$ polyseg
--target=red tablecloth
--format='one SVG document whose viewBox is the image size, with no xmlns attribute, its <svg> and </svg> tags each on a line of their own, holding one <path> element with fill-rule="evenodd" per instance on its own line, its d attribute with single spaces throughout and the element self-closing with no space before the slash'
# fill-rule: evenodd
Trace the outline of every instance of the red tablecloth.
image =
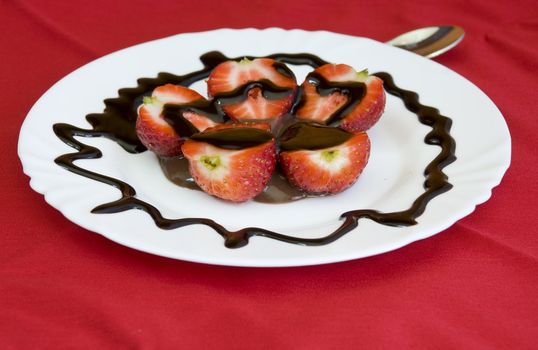
<svg viewBox="0 0 538 350">
<path fill-rule="evenodd" d="M 535 0 L 499 1 L 480 0 L 415 2 L 379 1 L 302 1 L 193 1 L 189 3 L 96 0 L 83 2 L 17 1 L 0 1 L 1 42 L 2 128 L 0 142 L 2 199 L 1 203 L 0 266 L 0 347 L 5 348 L 205 348 L 266 349 L 377 348 L 536 348 L 538 337 L 538 243 L 535 211 L 537 207 L 536 151 L 538 147 L 536 133 L 538 50 L 538 6 Z M 383 255 L 343 263 L 299 268 L 231 268 L 190 263 L 154 256 L 126 248 L 71 223 L 29 187 L 16 153 L 18 131 L 30 107 L 52 84 L 76 68 L 100 56 L 137 43 L 174 34 L 225 27 L 271 27 L 321 29 L 384 40 L 412 28 L 453 22 L 464 27 L 467 34 L 461 45 L 436 60 L 468 78 L 487 93 L 502 111 L 510 128 L 513 145 L 512 164 L 499 187 L 494 189 L 492 199 L 449 229 L 433 237 Z"/>
</svg>

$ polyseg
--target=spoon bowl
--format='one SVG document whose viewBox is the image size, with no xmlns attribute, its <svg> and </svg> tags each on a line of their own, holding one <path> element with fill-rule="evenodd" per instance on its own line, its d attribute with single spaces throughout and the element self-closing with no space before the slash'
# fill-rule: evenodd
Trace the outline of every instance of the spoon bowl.
<svg viewBox="0 0 538 350">
<path fill-rule="evenodd" d="M 463 39 L 465 32 L 461 27 L 453 25 L 444 25 L 442 26 L 435 26 L 422 28 L 413 30 L 400 35 L 386 42 L 387 44 L 411 51 L 420 55 L 431 58 L 435 57 L 449 50 L 454 47 Z"/>
</svg>

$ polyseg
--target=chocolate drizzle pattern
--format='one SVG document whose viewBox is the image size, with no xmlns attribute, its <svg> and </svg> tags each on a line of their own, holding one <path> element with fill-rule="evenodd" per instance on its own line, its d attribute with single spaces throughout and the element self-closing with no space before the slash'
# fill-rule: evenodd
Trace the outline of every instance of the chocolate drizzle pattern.
<svg viewBox="0 0 538 350">
<path fill-rule="evenodd" d="M 205 218 L 190 218 L 170 219 L 163 217 L 157 208 L 137 198 L 135 189 L 130 185 L 122 181 L 78 167 L 74 162 L 79 159 L 99 159 L 102 155 L 100 150 L 76 140 L 75 136 L 90 137 L 106 137 L 115 141 L 127 151 L 133 153 L 143 152 L 145 148 L 137 138 L 135 128 L 138 106 L 145 96 L 149 96 L 155 87 L 168 83 L 189 86 L 195 82 L 207 78 L 216 65 L 229 59 L 219 52 L 210 52 L 200 56 L 204 69 L 181 76 L 161 72 L 156 78 L 143 78 L 138 80 L 138 87 L 119 89 L 119 97 L 105 100 L 105 109 L 103 113 L 90 114 L 86 117 L 92 126 L 92 129 L 82 129 L 72 125 L 62 123 L 54 124 L 53 129 L 58 138 L 78 152 L 61 155 L 54 160 L 57 164 L 74 173 L 116 187 L 121 193 L 121 198 L 112 202 L 102 204 L 93 209 L 91 213 L 115 213 L 133 209 L 143 210 L 151 216 L 157 226 L 162 229 L 170 230 L 190 225 L 205 225 L 210 227 L 223 237 L 226 248 L 237 248 L 246 245 L 251 237 L 259 236 L 299 245 L 316 246 L 329 244 L 356 228 L 360 219 L 369 219 L 384 225 L 393 226 L 408 226 L 416 224 L 416 220 L 424 211 L 431 199 L 453 188 L 442 169 L 455 160 L 455 140 L 450 136 L 451 119 L 440 114 L 436 108 L 420 104 L 417 93 L 397 87 L 389 73 L 374 73 L 383 80 L 385 89 L 388 93 L 400 98 L 407 109 L 417 115 L 419 122 L 432 128 L 424 140 L 426 144 L 439 146 L 441 151 L 427 166 L 424 172 L 424 192 L 416 198 L 408 209 L 397 212 L 384 213 L 371 209 L 362 209 L 345 212 L 340 217 L 342 223 L 339 228 L 320 238 L 300 238 L 256 227 L 249 227 L 236 231 L 230 231 L 213 220 Z M 308 65 L 316 67 L 327 63 L 319 57 L 309 54 L 276 54 L 268 56 L 280 62 L 296 65 Z M 324 86 L 319 81 L 321 88 L 344 89 L 350 87 Z M 296 97 L 295 108 L 300 102 L 300 90 Z M 284 91 L 271 91 L 278 94 L 290 92 Z M 358 92 L 361 87 L 351 87 Z M 287 69 L 283 64 L 279 69 L 283 70 Z M 217 111 L 216 116 L 222 116 Z"/>
<path fill-rule="evenodd" d="M 263 97 L 269 100 L 285 98 L 295 93 L 295 89 L 283 88 L 275 85 L 270 81 L 266 80 L 262 80 L 246 84 L 230 92 L 218 94 L 211 100 L 200 100 L 182 105 L 165 104 L 163 114 L 165 119 L 174 129 L 178 134 L 188 138 L 199 131 L 182 115 L 186 112 L 191 112 L 203 115 L 215 122 L 220 123 L 225 122 L 228 118 L 222 108 L 223 105 L 239 103 L 247 99 L 249 91 L 254 88 L 261 88 Z"/>
<path fill-rule="evenodd" d="M 328 81 L 321 75 L 315 72 L 313 72 L 307 75 L 306 80 L 312 84 L 314 84 L 318 93 L 322 96 L 328 96 L 336 92 L 340 93 L 347 96 L 347 102 L 337 110 L 326 120 L 326 124 L 330 124 L 336 126 L 338 125 L 341 119 L 349 113 L 360 103 L 366 92 L 366 87 L 364 83 L 360 82 L 332 82 Z"/>
</svg>

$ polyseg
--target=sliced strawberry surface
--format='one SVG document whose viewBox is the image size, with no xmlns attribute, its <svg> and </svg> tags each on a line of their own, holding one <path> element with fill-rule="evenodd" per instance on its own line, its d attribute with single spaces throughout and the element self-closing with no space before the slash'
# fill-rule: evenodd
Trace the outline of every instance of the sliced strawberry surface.
<svg viewBox="0 0 538 350">
<path fill-rule="evenodd" d="M 182 104 L 190 102 L 201 99 L 204 99 L 204 97 L 194 90 L 182 86 L 171 84 L 168 84 L 157 87 L 152 93 L 152 98 L 154 98 L 162 104 Z"/>
<path fill-rule="evenodd" d="M 315 69 L 313 73 L 318 74 L 334 86 L 341 85 L 344 90 L 349 83 L 363 83 L 365 88 L 365 92 L 360 102 L 356 103 L 350 111 L 346 109 L 346 113 L 340 116 L 339 127 L 352 132 L 359 132 L 367 130 L 371 127 L 378 121 L 382 114 L 384 109 L 386 98 L 382 80 L 374 76 L 369 76 L 366 70 L 357 72 L 350 66 L 343 64 L 327 64 Z M 323 123 L 332 122 L 333 117 L 337 114 L 349 103 L 354 103 L 358 101 L 348 101 L 352 96 L 341 91 L 333 91 L 328 96 L 323 96 L 319 93 L 317 84 L 307 77 L 305 81 L 301 86 L 303 90 L 303 103 L 296 113 L 298 118 Z"/>
<path fill-rule="evenodd" d="M 187 112 L 183 114 L 183 117 L 191 123 L 194 127 L 200 131 L 203 131 L 209 128 L 217 126 L 218 125 L 220 125 L 209 118 L 203 115 L 198 114 L 191 112 Z"/>
<path fill-rule="evenodd" d="M 368 161 L 370 150 L 370 142 L 366 133 L 357 133 L 345 142 L 337 146 L 314 150 L 304 150 L 282 151 L 279 156 L 281 168 L 288 181 L 293 185 L 309 193 L 318 194 L 333 194 L 341 192 L 353 184 L 362 172 Z"/>
<path fill-rule="evenodd" d="M 177 156 L 181 154 L 181 146 L 182 142 L 181 138 L 174 129 L 164 118 L 162 114 L 164 105 L 167 104 L 184 104 L 205 98 L 195 91 L 182 86 L 167 84 L 159 87 L 153 90 L 151 97 L 144 98 L 144 103 L 138 108 L 138 117 L 136 123 L 136 131 L 140 140 L 148 149 L 161 156 Z M 182 116 L 201 131 L 216 124 L 207 117 L 190 112 L 187 112 Z"/>
<path fill-rule="evenodd" d="M 357 72 L 351 66 L 344 64 L 331 64 L 330 63 L 319 67 L 314 71 L 320 74 L 326 79 L 333 82 L 339 82 L 356 81 L 358 75 L 361 79 L 365 77 L 364 71 Z"/>
<path fill-rule="evenodd" d="M 183 155 L 188 159 L 190 172 L 197 185 L 207 193 L 222 199 L 234 202 L 243 202 L 253 198 L 263 191 L 270 179 L 276 163 L 276 151 L 274 138 L 272 140 L 256 146 L 238 150 L 231 150 L 218 147 L 208 143 L 192 140 L 186 140 L 182 146 Z"/>
<path fill-rule="evenodd" d="M 306 82 L 302 84 L 304 102 L 301 107 L 296 113 L 297 117 L 301 119 L 322 123 L 328 120 L 332 115 L 334 113 L 348 101 L 348 97 L 340 93 L 334 93 L 328 96 L 320 96 L 316 89 L 316 85 Z"/>
<path fill-rule="evenodd" d="M 282 99 L 270 100 L 263 97 L 261 88 L 254 88 L 249 90 L 247 99 L 238 103 L 223 105 L 222 108 L 229 117 L 236 121 L 261 120 L 269 120 L 278 118 L 290 110 L 294 95 L 295 94 L 291 94 L 287 97 Z"/>
<path fill-rule="evenodd" d="M 278 118 L 289 110 L 293 101 L 297 84 L 293 73 L 284 65 L 272 59 L 265 58 L 250 60 L 246 58 L 238 62 L 234 61 L 229 61 L 219 64 L 211 73 L 207 82 L 209 95 L 216 98 L 234 92 L 249 83 L 258 82 L 263 85 L 269 83 L 284 93 L 282 97 L 266 98 L 261 87 L 253 87 L 247 93 L 246 99 L 240 102 L 229 102 L 223 101 L 223 109 L 228 116 L 234 120 L 250 120 L 273 119 Z M 285 89 L 294 89 L 289 93 L 285 93 Z"/>
<path fill-rule="evenodd" d="M 240 61 L 227 61 L 220 64 L 214 68 L 209 77 L 207 82 L 208 86 L 208 93 L 210 97 L 214 97 L 219 94 L 231 92 L 248 83 L 263 80 L 268 80 L 278 87 L 287 88 L 294 88 L 297 84 L 292 72 L 286 73 L 276 68 L 280 65 L 282 68 L 282 64 L 272 59 L 266 58 L 261 58 L 250 60 L 245 58 Z"/>
</svg>

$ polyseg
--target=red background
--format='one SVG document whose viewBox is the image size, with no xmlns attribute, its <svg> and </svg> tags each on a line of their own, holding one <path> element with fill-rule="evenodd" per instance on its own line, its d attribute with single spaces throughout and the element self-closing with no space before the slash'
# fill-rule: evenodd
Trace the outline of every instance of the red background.
<svg viewBox="0 0 538 350">
<path fill-rule="evenodd" d="M 315 6 L 308 1 L 195 1 L 191 3 L 93 0 L 84 2 L 16 1 L 0 0 L 2 109 L 0 146 L 2 198 L 0 216 L 0 343 L 3 348 L 169 348 L 173 346 L 187 348 L 283 349 L 354 348 L 534 348 L 538 334 L 538 245 L 535 210 L 537 206 L 536 151 L 538 147 L 536 133 L 538 50 L 538 7 L 536 1 L 391 1 L 317 1 Z M 301 268 L 235 268 L 204 265 L 166 259 L 125 248 L 72 224 L 30 189 L 16 152 L 19 128 L 32 104 L 56 81 L 78 67 L 101 56 L 130 45 L 183 32 L 200 31 L 223 27 L 270 27 L 322 29 L 384 41 L 411 28 L 448 23 L 463 25 L 467 36 L 459 46 L 436 60 L 471 80 L 493 99 L 507 120 L 512 137 L 512 165 L 489 201 L 446 231 L 393 252 L 349 262 Z"/>
</svg>

